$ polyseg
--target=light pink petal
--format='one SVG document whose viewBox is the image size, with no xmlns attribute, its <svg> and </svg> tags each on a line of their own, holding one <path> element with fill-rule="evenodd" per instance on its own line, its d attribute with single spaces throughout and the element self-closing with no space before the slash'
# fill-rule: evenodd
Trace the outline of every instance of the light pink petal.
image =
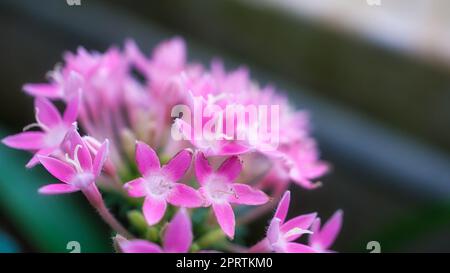
<svg viewBox="0 0 450 273">
<path fill-rule="evenodd" d="M 290 201 L 290 191 L 286 191 L 280 201 L 276 210 L 274 217 L 275 217 L 281 220 L 282 224 L 285 220 L 288 212 Z"/>
<path fill-rule="evenodd" d="M 329 248 L 331 247 L 340 231 L 342 224 L 342 218 L 343 214 L 342 210 L 337 210 L 329 220 L 325 223 L 320 231 L 320 238 L 317 239 L 324 250 Z"/>
<path fill-rule="evenodd" d="M 320 230 L 321 222 L 320 218 L 316 218 L 312 224 L 310 229 L 312 233 L 309 237 L 309 245 L 314 247 L 319 246 L 317 247 L 322 248 L 320 245 Z"/>
<path fill-rule="evenodd" d="M 236 143 L 237 142 L 231 142 L 227 140 L 225 140 L 221 145 L 220 149 L 217 151 L 216 155 L 220 155 L 224 156 L 229 155 L 238 155 L 246 153 L 250 151 L 251 149 L 250 147 Z"/>
<path fill-rule="evenodd" d="M 62 194 L 75 192 L 80 190 L 80 189 L 74 186 L 67 184 L 50 184 L 40 188 L 38 191 L 40 194 L 53 195 L 58 194 Z"/>
<path fill-rule="evenodd" d="M 98 177 L 100 174 L 102 170 L 104 164 L 107 158 L 109 150 L 109 142 L 110 141 L 106 140 L 105 141 L 100 148 L 97 153 L 94 159 L 93 166 L 93 171 L 95 176 Z"/>
<path fill-rule="evenodd" d="M 177 181 L 181 179 L 189 168 L 192 160 L 192 151 L 188 149 L 186 149 L 181 151 L 172 158 L 162 169 L 165 174 L 173 181 Z"/>
<path fill-rule="evenodd" d="M 193 239 L 192 226 L 189 216 L 185 209 L 180 209 L 178 213 L 174 217 L 168 225 L 165 232 L 164 236 L 164 240 L 163 244 L 165 252 L 172 253 L 187 253 L 190 248 Z"/>
<path fill-rule="evenodd" d="M 144 176 L 148 174 L 149 172 L 156 171 L 160 169 L 160 162 L 158 157 L 156 153 L 151 147 L 146 144 L 142 142 L 137 142 L 136 145 L 136 162 L 140 173 Z"/>
<path fill-rule="evenodd" d="M 75 125 L 69 130 L 62 145 L 65 150 L 70 156 L 71 160 L 75 158 L 75 151 L 78 151 L 77 156 L 82 169 L 86 171 L 92 171 L 92 157 L 88 147 L 84 141 L 79 134 Z"/>
<path fill-rule="evenodd" d="M 157 224 L 163 217 L 165 213 L 167 205 L 166 201 L 163 199 L 159 199 L 152 196 L 147 196 L 144 202 L 143 209 L 144 216 L 147 222 L 150 226 Z"/>
<path fill-rule="evenodd" d="M 25 84 L 23 87 L 24 91 L 29 94 L 33 96 L 40 97 L 54 98 L 58 98 L 62 96 L 61 95 L 60 89 L 57 85 L 53 84 L 41 83 L 37 83 L 39 84 Z"/>
<path fill-rule="evenodd" d="M 215 215 L 219 224 L 221 228 L 224 232 L 230 239 L 234 239 L 235 225 L 235 218 L 233 210 L 230 204 L 225 202 L 226 203 L 214 203 L 212 204 Z"/>
<path fill-rule="evenodd" d="M 285 247 L 285 251 L 288 253 L 317 253 L 317 251 L 311 247 L 303 244 L 295 243 L 287 243 Z"/>
<path fill-rule="evenodd" d="M 142 197 L 146 195 L 145 184 L 145 179 L 141 178 L 138 178 L 136 179 L 126 183 L 124 186 L 125 190 L 128 192 L 129 196 L 134 197 Z"/>
<path fill-rule="evenodd" d="M 38 122 L 48 127 L 52 127 L 58 125 L 62 122 L 61 116 L 56 107 L 47 99 L 40 97 L 35 100 L 35 106 Z"/>
<path fill-rule="evenodd" d="M 75 174 L 76 173 L 74 169 L 68 164 L 57 159 L 49 157 L 43 156 L 39 156 L 39 160 L 40 162 L 48 172 L 61 181 L 69 184 Z"/>
<path fill-rule="evenodd" d="M 207 181 L 207 177 L 211 175 L 213 171 L 206 158 L 202 152 L 198 152 L 195 158 L 195 170 L 196 176 L 200 185 L 205 185 L 203 184 Z"/>
<path fill-rule="evenodd" d="M 22 133 L 10 136 L 7 137 L 2 140 L 2 143 L 9 147 L 17 149 L 26 150 L 38 150 L 42 148 L 44 144 L 44 138 L 45 134 L 41 132 L 25 132 L 23 133 Z"/>
<path fill-rule="evenodd" d="M 204 202 L 199 193 L 199 192 L 192 188 L 188 186 L 183 184 L 177 183 L 172 190 L 167 199 L 167 201 L 171 204 L 175 206 L 182 207 L 193 208 L 202 206 Z"/>
<path fill-rule="evenodd" d="M 152 60 L 154 64 L 162 68 L 171 69 L 175 70 L 182 69 L 185 63 L 186 59 L 186 47 L 183 39 L 177 37 L 161 43 L 154 49 L 152 56 Z"/>
<path fill-rule="evenodd" d="M 280 239 L 280 230 L 281 220 L 278 218 L 273 218 L 271 221 L 267 231 L 267 236 L 266 236 L 269 241 L 270 244 L 276 244 Z"/>
<path fill-rule="evenodd" d="M 119 242 L 119 245 L 123 253 L 161 253 L 163 252 L 161 248 L 157 245 L 153 243 L 149 242 L 145 240 L 133 240 L 129 241 L 125 240 Z"/>
<path fill-rule="evenodd" d="M 317 214 L 316 213 L 312 213 L 310 214 L 302 215 L 294 218 L 288 221 L 281 226 L 281 230 L 283 233 L 287 233 L 291 230 L 295 228 L 306 230 L 310 227 L 316 218 Z M 300 237 L 303 234 L 295 234 L 297 235 L 293 235 L 286 238 L 287 241 L 293 241 Z"/>
<path fill-rule="evenodd" d="M 248 205 L 261 205 L 267 203 L 269 200 L 268 196 L 262 191 L 253 188 L 248 185 L 244 184 L 239 184 L 237 183 L 233 185 L 235 192 L 235 196 L 233 196 L 228 200 L 231 202 L 239 204 Z"/>
<path fill-rule="evenodd" d="M 66 124 L 70 125 L 74 123 L 77 119 L 79 111 L 80 97 L 80 95 L 76 95 L 70 100 L 66 108 L 64 113 L 63 120 Z"/>
<path fill-rule="evenodd" d="M 242 163 L 238 156 L 232 156 L 225 160 L 222 164 L 218 169 L 216 173 L 227 178 L 227 181 L 231 182 L 235 180 L 239 175 L 242 169 Z"/>
</svg>

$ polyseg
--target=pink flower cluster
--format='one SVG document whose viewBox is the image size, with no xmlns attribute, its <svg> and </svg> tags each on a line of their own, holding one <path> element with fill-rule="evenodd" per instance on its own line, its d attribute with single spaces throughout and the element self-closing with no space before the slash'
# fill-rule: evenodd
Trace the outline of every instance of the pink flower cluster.
<svg viewBox="0 0 450 273">
<path fill-rule="evenodd" d="M 285 221 L 290 200 L 290 181 L 306 189 L 313 189 L 320 185 L 316 180 L 328 172 L 328 164 L 320 160 L 316 144 L 309 132 L 308 116 L 305 112 L 295 111 L 284 97 L 272 86 L 261 87 L 250 78 L 248 70 L 243 67 L 227 72 L 221 62 L 214 60 L 209 67 L 188 61 L 184 41 L 178 37 L 159 44 L 149 57 L 142 53 L 133 41 L 127 41 L 123 50 L 113 47 L 104 53 L 90 52 L 80 47 L 76 53 L 65 53 L 63 64 L 49 73 L 49 83 L 25 84 L 24 91 L 35 98 L 35 114 L 36 122 L 26 127 L 23 132 L 3 139 L 3 143 L 10 147 L 31 152 L 33 156 L 26 166 L 30 168 L 40 164 L 61 183 L 48 185 L 39 189 L 40 194 L 60 194 L 81 191 L 102 217 L 122 237 L 116 240 L 122 252 L 191 252 L 196 244 L 191 216 L 198 208 L 211 208 L 211 214 L 215 220 L 201 223 L 214 234 L 216 224 L 231 241 L 235 236 L 235 226 L 245 222 L 236 220 L 234 207 L 242 205 L 249 206 L 242 218 L 252 219 L 272 209 L 281 200 L 268 228 L 266 238 L 251 248 L 239 248 L 251 252 L 328 252 L 340 229 L 342 213 L 338 212 L 320 229 L 320 220 L 315 213 L 300 216 Z M 180 103 L 191 107 L 217 105 L 224 107 L 228 105 L 279 105 L 279 144 L 275 150 L 267 151 L 264 140 L 257 143 L 231 138 L 212 140 L 193 138 L 177 140 L 170 136 L 174 127 L 183 135 L 191 133 L 183 117 L 173 118 L 172 109 Z M 134 223 L 128 219 L 119 219 L 107 209 L 102 196 L 112 190 L 123 195 L 123 201 L 138 207 L 149 230 L 157 230 L 161 237 L 156 239 L 138 235 L 133 229 Z M 236 131 L 248 136 L 253 123 L 246 126 L 235 125 Z M 65 113 L 61 114 L 52 101 L 63 101 L 66 105 Z M 308 245 L 294 242 L 305 234 L 311 237 Z M 218 235 L 217 240 L 227 241 Z"/>
</svg>

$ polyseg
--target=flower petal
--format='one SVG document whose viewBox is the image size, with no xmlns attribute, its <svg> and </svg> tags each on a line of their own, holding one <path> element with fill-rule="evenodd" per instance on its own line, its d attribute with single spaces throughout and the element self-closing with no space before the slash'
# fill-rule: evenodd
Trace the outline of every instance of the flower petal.
<svg viewBox="0 0 450 273">
<path fill-rule="evenodd" d="M 79 111 L 80 97 L 80 93 L 77 94 L 79 95 L 74 96 L 68 103 L 64 113 L 63 120 L 66 124 L 70 125 L 74 123 L 77 119 Z"/>
<path fill-rule="evenodd" d="M 39 160 L 40 162 L 48 172 L 61 181 L 66 183 L 70 183 L 76 172 L 75 171 L 70 165 L 64 162 L 57 159 L 45 156 L 39 156 Z"/>
<path fill-rule="evenodd" d="M 294 218 L 288 221 L 281 226 L 281 232 L 285 234 L 292 230 L 296 228 L 304 230 L 306 230 L 311 227 L 312 224 L 316 218 L 317 214 L 316 213 L 312 213 L 310 214 L 302 215 Z M 293 235 L 286 237 L 287 242 L 288 241 L 293 241 L 300 237 L 303 234 L 295 234 L 297 235 Z"/>
<path fill-rule="evenodd" d="M 35 105 L 37 121 L 48 127 L 52 127 L 57 125 L 61 123 L 62 121 L 61 116 L 57 109 L 49 100 L 42 97 L 40 97 L 35 100 Z"/>
<path fill-rule="evenodd" d="M 73 125 L 71 129 L 69 129 L 62 146 L 67 154 L 68 153 L 71 159 L 75 159 L 75 151 L 77 151 L 77 157 L 79 162 L 82 169 L 86 171 L 92 171 L 92 157 L 88 147 L 84 141 L 81 137 L 77 130 L 76 125 Z"/>
<path fill-rule="evenodd" d="M 231 182 L 235 180 L 239 175 L 242 169 L 242 163 L 238 156 L 232 156 L 225 160 L 222 164 L 218 169 L 216 173 L 227 178 L 228 181 Z"/>
<path fill-rule="evenodd" d="M 138 141 L 136 144 L 136 162 L 140 173 L 144 176 L 148 174 L 148 172 L 160 170 L 160 162 L 158 157 L 156 153 L 151 147 L 146 144 L 142 142 Z"/>
<path fill-rule="evenodd" d="M 317 251 L 311 247 L 303 244 L 295 243 L 287 243 L 285 247 L 285 251 L 288 253 L 317 253 Z"/>
<path fill-rule="evenodd" d="M 167 198 L 167 201 L 171 204 L 175 206 L 182 207 L 193 208 L 202 206 L 204 202 L 199 193 L 199 192 L 192 188 L 186 185 L 178 183 L 177 182 L 170 194 Z"/>
<path fill-rule="evenodd" d="M 280 219 L 275 217 L 271 221 L 267 231 L 267 235 L 266 236 L 269 241 L 270 244 L 275 244 L 279 242 L 280 238 L 280 229 L 281 221 Z"/>
<path fill-rule="evenodd" d="M 163 172 L 168 176 L 169 176 L 172 181 L 177 181 L 181 179 L 189 168 L 191 164 L 192 158 L 192 151 L 188 149 L 185 149 L 181 151 L 170 160 L 166 165 L 162 167 Z"/>
<path fill-rule="evenodd" d="M 276 210 L 274 217 L 275 217 L 280 219 L 282 223 L 284 222 L 288 212 L 290 201 L 290 191 L 286 191 L 280 201 Z"/>
<path fill-rule="evenodd" d="M 207 181 L 207 177 L 211 175 L 213 171 L 207 160 L 205 156 L 202 152 L 198 152 L 195 158 L 195 170 L 196 176 L 200 185 L 205 185 L 203 184 Z"/>
<path fill-rule="evenodd" d="M 107 138 L 98 151 L 94 159 L 93 166 L 93 171 L 95 176 L 98 177 L 100 174 L 102 170 L 104 164 L 107 158 L 109 150 L 109 141 Z"/>
<path fill-rule="evenodd" d="M 161 253 L 163 252 L 161 248 L 157 245 L 153 243 L 149 242 L 145 240 L 134 240 L 128 241 L 127 240 L 119 242 L 119 245 L 123 253 Z"/>
<path fill-rule="evenodd" d="M 318 243 L 319 243 L 323 250 L 325 250 L 331 247 L 340 231 L 342 224 L 342 218 L 343 214 L 342 210 L 337 210 L 333 215 L 323 226 L 319 233 L 320 235 L 316 240 L 318 239 Z"/>
<path fill-rule="evenodd" d="M 9 147 L 17 149 L 26 150 L 36 150 L 41 149 L 44 144 L 44 138 L 45 134 L 41 132 L 23 132 L 25 133 L 21 133 L 7 137 L 2 140 L 2 143 Z"/>
<path fill-rule="evenodd" d="M 146 195 L 146 192 L 144 187 L 145 185 L 145 179 L 141 178 L 137 178 L 137 179 L 127 182 L 124 186 L 125 190 L 127 191 L 129 196 L 134 197 L 142 197 Z"/>
<path fill-rule="evenodd" d="M 262 191 L 260 190 L 255 189 L 248 185 L 244 184 L 239 184 L 237 183 L 232 185 L 235 191 L 235 196 L 231 197 L 229 201 L 234 203 L 246 205 L 261 205 L 267 203 L 269 200 L 268 196 Z"/>
<path fill-rule="evenodd" d="M 69 184 L 63 184 L 60 183 L 56 184 L 50 184 L 42 187 L 37 191 L 41 194 L 51 195 L 60 194 L 70 193 L 75 192 L 80 190 L 80 189 L 76 187 Z"/>
<path fill-rule="evenodd" d="M 159 199 L 152 196 L 147 196 L 144 202 L 143 209 L 143 213 L 145 218 L 147 222 L 150 226 L 157 224 L 163 217 L 165 213 L 167 205 L 166 201 L 163 199 Z"/>
<path fill-rule="evenodd" d="M 57 98 L 61 97 L 61 95 L 60 88 L 55 84 L 42 83 L 38 83 L 36 84 L 26 84 L 23 86 L 23 90 L 27 93 L 34 96 L 38 97 Z"/>
<path fill-rule="evenodd" d="M 193 237 L 192 229 L 192 225 L 188 214 L 185 209 L 180 209 L 178 213 L 174 217 L 168 225 L 165 232 L 164 236 L 164 240 L 163 244 L 165 252 L 172 253 L 187 253 L 192 243 Z"/>
<path fill-rule="evenodd" d="M 224 232 L 230 239 L 234 239 L 235 227 L 235 218 L 233 210 L 230 204 L 225 202 L 223 203 L 214 203 L 212 204 L 215 215 L 219 224 L 221 228 Z"/>
</svg>

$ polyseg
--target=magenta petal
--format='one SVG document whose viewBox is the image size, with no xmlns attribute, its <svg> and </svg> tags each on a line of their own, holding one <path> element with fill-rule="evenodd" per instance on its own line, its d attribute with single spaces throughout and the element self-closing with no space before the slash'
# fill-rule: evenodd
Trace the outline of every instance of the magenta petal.
<svg viewBox="0 0 450 273">
<path fill-rule="evenodd" d="M 17 149 L 28 150 L 36 150 L 41 149 L 44 144 L 44 133 L 40 132 L 26 132 L 22 133 L 6 137 L 2 141 L 6 146 Z"/>
<path fill-rule="evenodd" d="M 175 206 L 181 207 L 194 208 L 202 206 L 204 202 L 199 193 L 199 192 L 192 188 L 188 186 L 183 184 L 177 183 L 172 190 L 167 199 L 167 201 L 171 204 Z"/>
<path fill-rule="evenodd" d="M 100 148 L 97 153 L 94 159 L 93 166 L 93 171 L 95 176 L 98 177 L 100 174 L 102 170 L 104 164 L 107 158 L 109 149 L 109 142 L 110 141 L 106 140 L 105 141 Z"/>
<path fill-rule="evenodd" d="M 317 253 L 317 251 L 311 247 L 303 244 L 295 243 L 287 243 L 285 247 L 285 251 L 288 253 Z"/>
<path fill-rule="evenodd" d="M 224 140 L 221 144 L 220 150 L 217 153 L 217 155 L 223 155 L 221 156 L 232 155 L 238 155 L 246 153 L 250 151 L 251 150 L 250 147 L 236 143 L 237 142 L 231 142 L 227 140 Z"/>
<path fill-rule="evenodd" d="M 184 175 L 189 168 L 192 160 L 192 151 L 187 149 L 181 151 L 170 160 L 162 169 L 165 174 L 174 182 L 180 180 Z"/>
<path fill-rule="evenodd" d="M 267 203 L 269 200 L 268 196 L 262 191 L 253 188 L 248 185 L 244 184 L 236 184 L 238 183 L 234 184 L 233 185 L 235 192 L 235 196 L 229 199 L 229 201 L 234 203 L 246 205 L 261 205 Z"/>
<path fill-rule="evenodd" d="M 275 217 L 280 219 L 282 223 L 284 222 L 288 212 L 290 201 L 290 191 L 286 191 L 280 201 L 276 210 L 274 217 Z"/>
<path fill-rule="evenodd" d="M 156 198 L 152 196 L 147 196 L 144 202 L 143 209 L 144 216 L 147 222 L 150 226 L 157 224 L 163 217 L 165 213 L 167 205 L 166 201 L 163 199 Z"/>
<path fill-rule="evenodd" d="M 325 223 L 320 231 L 320 238 L 318 238 L 321 246 L 324 250 L 330 248 L 340 231 L 342 224 L 342 219 L 343 213 L 341 210 L 337 210 L 329 220 Z"/>
<path fill-rule="evenodd" d="M 145 240 L 136 240 L 126 241 L 127 240 L 118 243 L 123 253 L 161 253 L 163 252 L 161 248 L 157 245 L 153 243 L 149 242 Z"/>
<path fill-rule="evenodd" d="M 80 95 L 76 95 L 75 97 L 70 100 L 66 108 L 64 113 L 63 120 L 65 123 L 70 125 L 74 123 L 77 119 L 79 111 Z"/>
<path fill-rule="evenodd" d="M 306 230 L 310 227 L 316 218 L 317 214 L 316 213 L 313 213 L 309 214 L 303 215 L 293 218 L 285 223 L 281 226 L 281 230 L 283 233 L 287 233 L 291 230 L 295 228 Z M 300 237 L 303 234 L 295 234 L 297 235 L 292 235 L 286 238 L 287 241 L 293 241 Z"/>
<path fill-rule="evenodd" d="M 76 187 L 69 184 L 50 184 L 40 188 L 38 191 L 40 194 L 53 195 L 58 194 L 62 194 L 75 192 L 80 190 L 80 189 Z"/>
<path fill-rule="evenodd" d="M 242 163 L 239 158 L 240 157 L 234 156 L 232 156 L 225 160 L 222 164 L 218 169 L 216 173 L 227 178 L 227 181 L 234 181 L 239 175 L 242 169 Z"/>
<path fill-rule="evenodd" d="M 124 185 L 125 190 L 128 192 L 129 196 L 134 197 L 143 197 L 146 195 L 145 186 L 145 179 L 141 178 L 138 178 L 129 182 Z"/>
<path fill-rule="evenodd" d="M 39 156 L 39 160 L 44 167 L 48 171 L 55 177 L 61 181 L 66 183 L 70 183 L 76 172 L 75 171 L 70 165 L 54 158 L 43 156 Z"/>
<path fill-rule="evenodd" d="M 207 180 L 208 176 L 210 176 L 213 172 L 211 167 L 208 162 L 208 161 L 202 152 L 198 152 L 195 158 L 195 170 L 196 176 L 200 185 L 204 185 L 204 184 Z"/>
<path fill-rule="evenodd" d="M 41 123 L 47 127 L 51 127 L 59 125 L 62 121 L 61 116 L 56 107 L 47 99 L 40 97 L 35 100 L 36 115 L 39 123 Z"/>
<path fill-rule="evenodd" d="M 192 225 L 188 214 L 185 209 L 180 209 L 178 213 L 174 217 L 168 225 L 165 232 L 164 236 L 164 240 L 163 244 L 165 252 L 172 253 L 187 253 L 192 243 L 193 237 L 192 229 Z"/>
<path fill-rule="evenodd" d="M 51 147 L 53 148 L 45 148 L 38 151 L 30 160 L 26 165 L 26 168 L 32 168 L 38 164 L 39 162 L 39 156 L 48 156 L 52 154 L 57 148 Z"/>
<path fill-rule="evenodd" d="M 60 88 L 57 85 L 53 84 L 41 83 L 37 83 L 39 84 L 25 84 L 23 87 L 24 91 L 29 94 L 37 97 L 58 98 L 61 96 Z"/>
<path fill-rule="evenodd" d="M 156 171 L 160 169 L 160 162 L 158 157 L 156 153 L 151 147 L 146 144 L 142 142 L 137 142 L 136 145 L 136 162 L 140 173 L 144 176 L 148 174 L 148 172 Z"/>
<path fill-rule="evenodd" d="M 226 203 L 214 203 L 212 204 L 215 215 L 219 224 L 221 228 L 224 232 L 230 239 L 234 239 L 235 225 L 235 218 L 233 210 L 230 204 L 225 202 Z"/>
<path fill-rule="evenodd" d="M 79 134 L 75 125 L 69 130 L 64 141 L 63 142 L 63 146 L 67 153 L 70 155 L 71 159 L 75 159 L 75 151 L 78 151 L 77 156 L 82 169 L 86 171 L 92 171 L 92 157 L 88 147 L 84 141 Z"/>
</svg>

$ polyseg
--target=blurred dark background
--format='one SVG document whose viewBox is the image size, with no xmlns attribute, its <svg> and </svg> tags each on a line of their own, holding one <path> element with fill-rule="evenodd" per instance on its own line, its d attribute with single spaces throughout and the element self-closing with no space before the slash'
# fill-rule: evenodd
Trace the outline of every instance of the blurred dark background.
<svg viewBox="0 0 450 273">
<path fill-rule="evenodd" d="M 334 248 L 341 252 L 369 252 L 365 245 L 370 241 L 379 241 L 383 252 L 450 252 L 450 39 L 448 14 L 450 8 L 444 1 L 398 1 L 394 4 L 382 1 L 380 6 L 370 6 L 364 1 L 313 0 L 309 1 L 253 1 L 247 0 L 211 1 L 121 1 L 81 0 L 81 6 L 69 6 L 65 0 L 42 1 L 5 0 L 0 3 L 0 28 L 2 40 L 0 44 L 1 106 L 0 137 L 18 131 L 33 120 L 32 99 L 20 91 L 23 83 L 44 81 L 46 72 L 59 62 L 64 51 L 74 50 L 79 46 L 102 51 L 113 44 L 121 46 L 125 38 L 133 38 L 147 54 L 161 40 L 178 34 L 187 39 L 190 59 L 206 62 L 213 56 L 221 56 L 230 67 L 244 63 L 251 68 L 254 78 L 263 83 L 273 83 L 288 93 L 293 105 L 310 110 L 323 158 L 333 163 L 333 171 L 323 179 L 324 187 L 311 192 L 295 188 L 295 213 L 317 211 L 326 219 L 339 207 L 345 210 L 343 231 Z M 70 241 L 80 241 L 83 252 L 111 251 L 110 233 L 79 195 L 46 198 L 36 194 L 36 188 L 52 179 L 39 169 L 27 170 L 23 167 L 29 155 L 0 146 L 0 251 L 13 252 L 20 251 L 69 252 L 65 245 Z M 256 225 L 262 234 L 265 218 Z"/>
</svg>

